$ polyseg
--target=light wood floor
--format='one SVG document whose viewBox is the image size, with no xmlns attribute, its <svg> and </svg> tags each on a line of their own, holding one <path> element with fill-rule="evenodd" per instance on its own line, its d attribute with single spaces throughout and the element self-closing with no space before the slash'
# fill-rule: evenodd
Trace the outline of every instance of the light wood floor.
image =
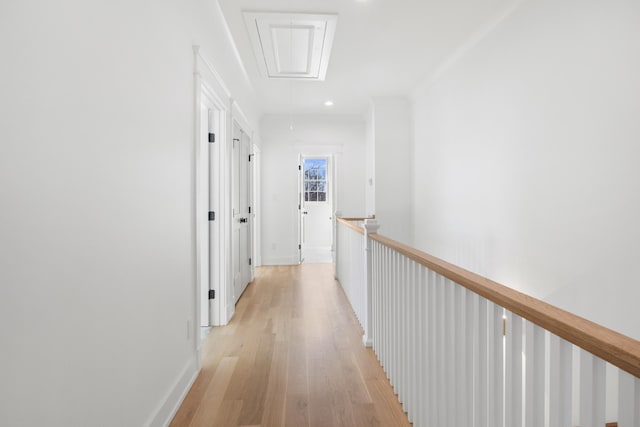
<svg viewBox="0 0 640 427">
<path fill-rule="evenodd" d="M 237 305 L 235 315 L 228 326 L 213 329 L 203 345 L 203 369 L 170 426 L 405 426 L 410 425 L 388 381 L 373 352 L 362 345 L 362 331 L 340 286 L 333 278 L 333 266 L 329 264 L 309 264 L 295 267 L 262 267 L 257 270 L 257 276 Z"/>
</svg>

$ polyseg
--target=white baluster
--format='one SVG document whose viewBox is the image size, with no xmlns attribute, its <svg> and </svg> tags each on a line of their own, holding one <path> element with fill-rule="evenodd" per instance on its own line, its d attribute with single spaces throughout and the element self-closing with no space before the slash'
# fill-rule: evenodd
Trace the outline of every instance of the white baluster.
<svg viewBox="0 0 640 427">
<path fill-rule="evenodd" d="M 477 349 L 475 345 L 475 340 L 476 334 L 474 329 L 477 323 L 477 301 L 476 294 L 470 291 L 465 291 L 466 305 L 466 344 L 465 361 L 466 367 L 465 390 L 467 406 L 466 417 L 462 425 L 467 426 L 473 426 L 474 390 L 474 360 L 477 359 Z"/>
<path fill-rule="evenodd" d="M 445 376 L 445 366 L 446 354 L 445 339 L 446 321 L 445 317 L 446 307 L 444 280 L 443 276 L 437 275 L 436 292 L 437 305 L 436 332 L 436 346 L 437 356 L 435 364 L 435 369 L 437 381 L 436 409 L 437 413 L 436 426 L 446 426 L 446 385 L 447 379 Z"/>
<path fill-rule="evenodd" d="M 429 336 L 429 326 L 428 322 L 430 307 L 427 299 L 426 268 L 418 264 L 416 304 L 418 308 L 418 322 L 419 326 L 417 330 L 418 358 L 418 366 L 416 378 L 417 388 L 418 386 L 416 425 L 428 425 L 427 413 L 429 404 L 429 389 L 427 373 L 429 364 L 428 344 Z"/>
<path fill-rule="evenodd" d="M 417 387 L 416 380 L 418 368 L 417 359 L 418 355 L 417 348 L 417 342 L 418 338 L 417 333 L 418 325 L 418 311 L 416 305 L 417 296 L 416 293 L 416 280 L 417 264 L 412 260 L 409 261 L 410 285 L 408 299 L 408 317 L 410 334 L 408 338 L 409 369 L 408 370 L 409 379 L 408 398 L 408 412 L 410 422 L 415 423 L 417 408 Z"/>
<path fill-rule="evenodd" d="M 467 380 L 468 376 L 467 367 L 467 360 L 470 356 L 470 352 L 467 344 L 468 340 L 467 335 L 467 324 L 466 320 L 468 312 L 467 313 L 465 290 L 461 285 L 454 284 L 454 302 L 455 308 L 454 312 L 455 320 L 455 333 L 454 354 L 456 379 L 455 398 L 454 408 L 456 417 L 456 425 L 467 425 L 468 412 L 470 405 L 467 399 L 467 390 L 472 386 Z"/>
<path fill-rule="evenodd" d="M 428 342 L 426 350 L 428 354 L 428 367 L 426 383 L 429 388 L 428 394 L 427 417 L 427 425 L 438 426 L 438 398 L 439 394 L 438 385 L 437 366 L 439 353 L 437 329 L 438 325 L 438 305 L 439 301 L 437 292 L 436 273 L 431 270 L 427 270 L 427 301 L 429 306 L 428 321 Z"/>
<path fill-rule="evenodd" d="M 544 336 L 545 330 L 530 322 L 526 322 L 526 388 L 525 427 L 538 427 L 544 425 L 544 397 L 545 385 L 544 381 L 545 369 L 545 340 Z"/>
<path fill-rule="evenodd" d="M 407 412 L 407 387 L 408 379 L 407 370 L 408 366 L 407 335 L 408 330 L 407 319 L 407 299 L 408 271 L 407 258 L 401 255 L 401 278 L 399 282 L 400 300 L 399 314 L 400 322 L 400 343 L 399 347 L 400 355 L 400 366 L 401 392 L 398 394 L 401 395 L 400 401 L 403 405 L 405 412 Z"/>
<path fill-rule="evenodd" d="M 388 373 L 388 364 L 389 362 L 388 357 L 389 335 L 389 312 L 390 308 L 389 291 L 389 250 L 385 245 L 382 255 L 383 259 L 382 263 L 383 267 L 382 284 L 382 302 L 383 312 L 382 331 L 383 335 L 382 339 L 383 349 L 382 355 L 384 360 L 383 365 L 384 370 Z"/>
<path fill-rule="evenodd" d="M 392 290 L 393 311 L 392 313 L 393 335 L 392 360 L 391 367 L 392 371 L 390 379 L 392 379 L 391 383 L 397 395 L 398 392 L 399 356 L 399 336 L 400 332 L 399 323 L 399 304 L 398 285 L 400 277 L 400 273 L 399 256 L 397 252 L 393 251 L 393 276 L 390 286 Z"/>
<path fill-rule="evenodd" d="M 523 321 L 521 317 L 510 312 L 507 312 L 506 325 L 506 384 L 505 397 L 506 401 L 505 405 L 506 416 L 505 425 L 512 427 L 521 426 L 523 418 L 523 395 L 522 391 L 523 383 L 523 368 L 522 363 L 523 341 Z"/>
<path fill-rule="evenodd" d="M 619 370 L 619 379 L 618 385 L 619 389 L 618 396 L 619 401 L 618 412 L 618 423 L 619 427 L 640 427 L 640 379 L 624 371 Z"/>
<path fill-rule="evenodd" d="M 392 331 L 393 326 L 391 313 L 392 315 L 393 308 L 391 296 L 392 294 L 392 282 L 393 262 L 391 249 L 385 247 L 385 264 L 386 268 L 385 277 L 385 340 L 384 338 L 385 346 L 385 370 L 389 378 L 391 375 L 391 350 L 393 334 Z"/>
<path fill-rule="evenodd" d="M 455 370 L 455 326 L 456 322 L 455 317 L 454 284 L 449 279 L 445 279 L 444 283 L 445 289 L 445 351 L 444 366 L 446 375 L 445 380 L 446 387 L 444 388 L 446 401 L 446 417 L 447 423 L 452 423 L 456 418 L 456 381 L 457 373 Z"/>
<path fill-rule="evenodd" d="M 622 370 L 618 370 L 618 423 L 619 427 L 636 427 L 640 426 L 640 419 L 636 418 L 636 411 L 637 407 L 640 407 L 636 387 L 637 378 Z M 633 407 L 635 403 L 636 408 Z"/>
<path fill-rule="evenodd" d="M 402 270 L 401 279 L 399 283 L 400 299 L 400 344 L 399 348 L 400 352 L 401 360 L 400 364 L 401 368 L 401 396 L 400 400 L 406 413 L 409 411 L 408 404 L 408 334 L 409 330 L 408 319 L 408 295 L 409 273 L 408 260 L 405 256 L 401 255 L 401 262 Z"/>
<path fill-rule="evenodd" d="M 549 427 L 566 427 L 571 425 L 572 415 L 572 345 L 566 341 L 552 334 L 550 340 L 550 381 L 549 410 L 550 416 L 549 423 Z"/>
<path fill-rule="evenodd" d="M 488 368 L 488 394 L 489 398 L 488 415 L 488 425 L 494 427 L 503 426 L 504 417 L 503 410 L 503 387 L 503 337 L 502 333 L 503 317 L 504 309 L 492 303 L 489 303 L 489 312 L 490 320 L 488 326 L 488 355 L 489 359 Z"/>
<path fill-rule="evenodd" d="M 581 349 L 580 354 L 580 426 L 601 426 L 605 424 L 605 374 L 605 362 L 589 353 Z"/>
<path fill-rule="evenodd" d="M 372 324 L 373 346 L 374 353 L 378 353 L 376 342 L 379 342 L 379 335 L 378 337 L 380 315 L 379 310 L 379 297 L 378 293 L 379 289 L 378 278 L 379 277 L 378 272 L 379 265 L 378 254 L 378 243 L 375 241 L 371 241 L 371 253 L 372 259 L 371 263 L 372 273 L 372 316 L 371 320 Z"/>
<path fill-rule="evenodd" d="M 475 329 L 477 336 L 477 365 L 474 371 L 475 395 L 474 416 L 475 422 L 475 427 L 489 427 L 488 423 L 489 401 L 489 371 L 488 346 L 489 348 L 488 335 L 489 325 L 488 320 L 489 302 L 485 298 L 478 296 L 478 301 L 477 326 Z"/>
</svg>

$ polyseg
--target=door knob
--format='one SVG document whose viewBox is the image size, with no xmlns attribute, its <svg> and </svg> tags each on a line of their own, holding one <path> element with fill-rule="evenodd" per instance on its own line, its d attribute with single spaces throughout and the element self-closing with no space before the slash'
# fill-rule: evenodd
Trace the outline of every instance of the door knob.
<svg viewBox="0 0 640 427">
<path fill-rule="evenodd" d="M 308 211 L 303 211 L 302 213 L 305 215 L 309 214 L 308 213 Z"/>
</svg>

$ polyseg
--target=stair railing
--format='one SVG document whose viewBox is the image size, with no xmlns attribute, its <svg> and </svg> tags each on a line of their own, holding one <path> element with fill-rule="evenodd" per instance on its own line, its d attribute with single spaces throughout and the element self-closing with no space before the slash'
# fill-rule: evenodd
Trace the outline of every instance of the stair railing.
<svg viewBox="0 0 640 427">
<path fill-rule="evenodd" d="M 336 220 L 336 274 L 362 326 L 364 344 L 372 347 L 414 426 L 483 427 L 538 427 L 605 426 L 606 421 L 617 421 L 620 427 L 640 427 L 640 342 L 379 234 L 376 219 L 341 219 Z M 607 394 L 607 375 L 618 386 Z"/>
</svg>

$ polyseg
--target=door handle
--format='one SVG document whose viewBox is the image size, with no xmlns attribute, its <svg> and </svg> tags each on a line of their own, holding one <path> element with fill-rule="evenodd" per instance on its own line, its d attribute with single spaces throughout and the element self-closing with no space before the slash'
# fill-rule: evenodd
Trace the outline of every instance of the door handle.
<svg viewBox="0 0 640 427">
<path fill-rule="evenodd" d="M 303 211 L 302 213 L 305 215 L 309 214 L 308 213 L 308 211 Z"/>
<path fill-rule="evenodd" d="M 239 221 L 241 223 L 246 223 L 248 222 L 248 218 L 240 218 Z"/>
</svg>

